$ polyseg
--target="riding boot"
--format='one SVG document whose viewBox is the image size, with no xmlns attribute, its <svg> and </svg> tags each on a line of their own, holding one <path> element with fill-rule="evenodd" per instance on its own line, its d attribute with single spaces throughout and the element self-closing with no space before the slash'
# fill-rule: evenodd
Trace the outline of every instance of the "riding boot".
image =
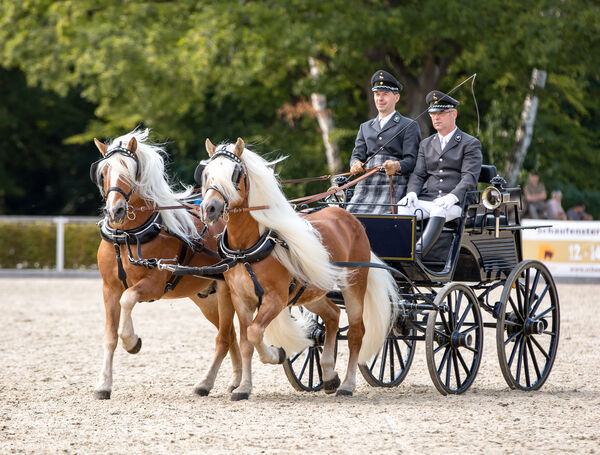
<svg viewBox="0 0 600 455">
<path fill-rule="evenodd" d="M 431 217 L 427 225 L 424 230 L 420 239 L 417 243 L 415 249 L 416 254 L 421 256 L 421 258 L 425 257 L 435 243 L 438 239 L 441 233 L 446 220 L 445 217 Z"/>
</svg>

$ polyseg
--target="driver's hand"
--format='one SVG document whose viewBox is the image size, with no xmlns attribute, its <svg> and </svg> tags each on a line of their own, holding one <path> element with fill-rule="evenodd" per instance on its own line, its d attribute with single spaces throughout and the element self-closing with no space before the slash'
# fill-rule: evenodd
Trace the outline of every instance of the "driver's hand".
<svg viewBox="0 0 600 455">
<path fill-rule="evenodd" d="M 358 174 L 364 172 L 364 167 L 363 163 L 358 160 L 354 160 L 352 164 L 350 170 L 351 174 Z"/>
<path fill-rule="evenodd" d="M 386 160 L 382 165 L 385 170 L 385 171 L 388 176 L 393 175 L 399 172 L 401 168 L 400 162 L 392 160 Z"/>
</svg>

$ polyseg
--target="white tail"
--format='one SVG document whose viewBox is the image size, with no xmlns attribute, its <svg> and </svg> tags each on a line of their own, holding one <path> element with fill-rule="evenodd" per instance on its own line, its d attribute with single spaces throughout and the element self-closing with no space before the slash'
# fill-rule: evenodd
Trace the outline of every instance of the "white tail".
<svg viewBox="0 0 600 455">
<path fill-rule="evenodd" d="M 391 274 L 387 270 L 376 268 L 369 268 L 367 286 L 364 300 L 363 319 L 365 330 L 359 355 L 359 363 L 363 364 L 372 359 L 382 346 L 389 331 L 393 305 L 399 302 L 398 289 L 396 283 Z M 371 262 L 382 263 L 371 251 Z"/>
<path fill-rule="evenodd" d="M 303 313 L 295 312 L 293 319 L 288 308 L 284 308 L 275 319 L 271 321 L 265 329 L 264 336 L 266 343 L 274 346 L 278 346 L 283 348 L 288 356 L 300 352 L 314 344 L 312 340 L 307 337 L 312 323 L 312 313 L 305 311 Z"/>
</svg>

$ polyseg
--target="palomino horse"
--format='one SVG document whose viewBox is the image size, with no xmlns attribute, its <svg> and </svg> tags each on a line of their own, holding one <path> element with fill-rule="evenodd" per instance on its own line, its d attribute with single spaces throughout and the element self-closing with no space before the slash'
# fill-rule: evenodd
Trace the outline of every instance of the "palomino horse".
<svg viewBox="0 0 600 455">
<path fill-rule="evenodd" d="M 106 317 L 104 340 L 104 357 L 99 380 L 95 388 L 95 398 L 109 399 L 112 391 L 112 363 L 119 336 L 126 351 L 135 355 L 141 349 L 141 339 L 134 331 L 131 314 L 136 303 L 161 299 L 189 297 L 194 301 L 210 322 L 222 329 L 217 336 L 215 354 L 210 368 L 205 376 L 195 387 L 196 394 L 206 395 L 213 385 L 219 366 L 229 349 L 234 371 L 230 391 L 239 385 L 241 374 L 241 357 L 233 325 L 233 313 L 228 286 L 222 280 L 214 292 L 214 280 L 192 277 L 174 277 L 168 272 L 158 270 L 154 262 L 143 258 L 178 258 L 178 262 L 205 266 L 217 262 L 215 235 L 223 229 L 223 225 L 217 225 L 204 231 L 204 224 L 186 210 L 158 211 L 138 211 L 143 207 L 180 205 L 181 200 L 190 197 L 192 190 L 188 188 L 183 192 L 174 192 L 166 177 L 162 148 L 147 142 L 148 130 L 135 130 L 106 145 L 95 138 L 95 143 L 103 157 L 91 166 L 90 175 L 106 199 L 105 217 L 101 224 L 102 240 L 98 250 L 97 259 L 103 283 L 103 294 Z M 218 307 L 219 302 L 224 303 L 222 311 Z"/>
<path fill-rule="evenodd" d="M 381 347 L 389 330 L 393 300 L 398 297 L 396 285 L 389 272 L 379 269 L 335 267 L 330 261 L 370 262 L 378 260 L 371 251 L 368 238 L 361 224 L 353 215 L 337 207 L 330 207 L 307 214 L 297 214 L 285 198 L 269 162 L 246 148 L 241 138 L 234 144 L 222 145 L 217 148 L 207 139 L 206 146 L 210 159 L 203 171 L 202 181 L 203 199 L 201 213 L 205 223 L 216 223 L 222 213 L 228 222 L 219 244 L 220 255 L 232 260 L 230 268 L 224 274 L 240 324 L 240 344 L 243 370 L 240 386 L 233 391 L 232 399 L 247 399 L 252 389 L 251 358 L 255 347 L 262 362 L 275 364 L 283 362 L 287 356 L 311 346 L 309 321 L 291 317 L 290 311 L 283 311 L 288 304 L 300 304 L 323 319 L 326 331 L 321 362 L 325 392 L 351 396 L 355 388 L 357 364 L 369 361 Z M 349 324 L 348 334 L 349 358 L 346 376 L 342 384 L 335 370 L 335 342 L 339 325 L 340 309 L 325 296 L 337 286 L 342 290 Z M 274 345 L 269 347 L 263 337 Z"/>
</svg>

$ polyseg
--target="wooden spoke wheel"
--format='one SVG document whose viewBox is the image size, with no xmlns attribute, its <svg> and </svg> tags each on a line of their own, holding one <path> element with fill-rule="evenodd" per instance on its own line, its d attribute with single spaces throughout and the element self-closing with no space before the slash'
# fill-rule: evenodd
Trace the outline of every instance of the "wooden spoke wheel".
<svg viewBox="0 0 600 455">
<path fill-rule="evenodd" d="M 557 352 L 560 324 L 559 301 L 554 280 L 545 265 L 536 260 L 526 260 L 517 265 L 508 277 L 496 309 L 497 318 L 496 337 L 499 362 L 503 375 L 509 387 L 524 390 L 537 390 L 544 384 L 552 368 Z"/>
<path fill-rule="evenodd" d="M 426 355 L 429 372 L 435 386 L 442 395 L 464 393 L 472 384 L 478 371 L 483 351 L 483 323 L 479 306 L 476 296 L 468 286 L 458 283 L 448 283 L 437 293 L 434 303 L 441 309 L 430 311 L 428 318 L 426 333 Z"/>
<path fill-rule="evenodd" d="M 414 328 L 409 328 L 402 322 L 399 321 L 394 324 L 380 351 L 375 356 L 371 361 L 366 364 L 359 365 L 360 372 L 369 385 L 376 387 L 394 387 L 399 385 L 405 378 L 408 373 L 414 357 L 416 345 L 416 341 L 410 338 L 415 336 L 416 332 Z"/>
<path fill-rule="evenodd" d="M 323 374 L 320 363 L 320 358 L 323 351 L 323 343 L 325 332 L 325 327 L 321 319 L 317 315 L 313 315 L 314 322 L 313 337 L 315 344 L 301 352 L 295 354 L 284 361 L 283 368 L 290 383 L 295 390 L 302 391 L 315 392 L 323 389 Z M 300 307 L 293 307 L 298 311 L 303 312 L 308 311 Z M 337 357 L 337 340 L 336 338 L 334 355 Z"/>
</svg>

